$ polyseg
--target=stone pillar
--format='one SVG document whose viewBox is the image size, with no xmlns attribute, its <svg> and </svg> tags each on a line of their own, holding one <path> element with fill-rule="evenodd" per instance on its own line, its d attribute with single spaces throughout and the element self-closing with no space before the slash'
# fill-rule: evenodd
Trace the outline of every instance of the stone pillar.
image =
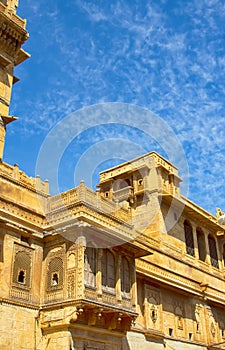
<svg viewBox="0 0 225 350">
<path fill-rule="evenodd" d="M 218 259 L 218 265 L 220 270 L 221 270 L 223 269 L 222 254 L 221 250 L 219 248 L 218 241 L 219 240 L 215 239 L 217 253 Z"/>
<path fill-rule="evenodd" d="M 131 263 L 131 292 L 132 306 L 135 307 L 136 307 L 137 303 L 137 289 L 136 274 L 135 261 L 134 259 Z"/>
<path fill-rule="evenodd" d="M 83 236 L 79 236 L 76 241 L 77 249 L 77 266 L 78 266 L 77 270 L 78 272 L 76 290 L 76 295 L 78 299 L 84 297 L 84 256 L 86 245 L 86 238 Z"/>
<path fill-rule="evenodd" d="M 199 259 L 199 254 L 198 245 L 197 236 L 196 227 L 192 225 L 193 233 L 194 250 L 195 258 L 198 259 Z"/>
<path fill-rule="evenodd" d="M 204 234 L 205 240 L 206 257 L 206 263 L 211 264 L 210 254 L 209 250 L 208 235 L 209 234 Z"/>
<path fill-rule="evenodd" d="M 122 301 L 121 288 L 121 255 L 118 255 L 117 259 L 116 272 L 116 293 L 117 301 L 120 302 Z"/>
<path fill-rule="evenodd" d="M 102 296 L 102 256 L 103 252 L 102 249 L 98 249 L 97 254 L 97 266 L 96 281 L 97 295 L 100 299 Z"/>
</svg>

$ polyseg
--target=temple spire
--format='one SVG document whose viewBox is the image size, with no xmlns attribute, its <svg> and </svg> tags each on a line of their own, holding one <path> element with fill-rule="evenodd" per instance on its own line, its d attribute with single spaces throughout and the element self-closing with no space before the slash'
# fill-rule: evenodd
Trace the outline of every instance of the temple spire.
<svg viewBox="0 0 225 350">
<path fill-rule="evenodd" d="M 28 33 L 26 30 L 26 21 L 16 15 L 16 10 L 18 6 L 18 0 L 0 0 L 0 159 L 2 159 L 4 150 L 6 127 L 7 124 L 16 119 L 15 117 L 9 116 L 9 112 L 12 88 L 13 84 L 18 80 L 14 75 L 14 67 L 18 65 L 28 58 L 29 54 L 25 52 L 22 48 L 23 43 L 28 39 Z"/>
</svg>

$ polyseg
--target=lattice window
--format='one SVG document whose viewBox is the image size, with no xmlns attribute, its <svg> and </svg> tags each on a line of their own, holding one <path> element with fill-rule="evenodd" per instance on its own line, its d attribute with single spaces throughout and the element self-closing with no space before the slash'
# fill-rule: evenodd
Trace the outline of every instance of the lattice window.
<svg viewBox="0 0 225 350">
<path fill-rule="evenodd" d="M 23 251 L 18 251 L 15 255 L 14 261 L 13 272 L 13 283 L 17 285 L 19 288 L 19 286 L 23 286 L 30 287 L 31 277 L 31 256 L 27 253 Z"/>
<path fill-rule="evenodd" d="M 57 287 L 62 288 L 63 284 L 63 262 L 61 258 L 59 257 L 55 257 L 50 261 L 48 266 L 47 281 L 47 287 L 48 289 L 57 288 Z"/>
<path fill-rule="evenodd" d="M 107 250 L 103 250 L 102 265 L 102 285 L 110 289 L 114 289 L 115 287 L 115 261 L 113 253 L 106 249 Z"/>
<path fill-rule="evenodd" d="M 129 263 L 126 257 L 122 257 L 121 262 L 121 291 L 125 293 L 130 293 L 130 284 L 131 286 L 130 279 L 131 281 L 130 274 L 130 268 Z"/>
<path fill-rule="evenodd" d="M 205 237 L 204 233 L 201 228 L 197 228 L 196 230 L 198 246 L 199 258 L 201 260 L 205 262 L 206 260 L 206 250 L 205 241 Z"/>
<path fill-rule="evenodd" d="M 84 277 L 85 283 L 88 287 L 89 286 L 95 287 L 96 283 L 96 277 L 95 279 L 96 273 L 96 249 L 94 248 L 87 247 L 85 251 L 84 260 Z"/>
<path fill-rule="evenodd" d="M 186 219 L 184 222 L 184 231 L 185 235 L 186 251 L 188 255 L 194 256 L 195 255 L 194 251 L 194 247 L 193 232 L 192 227 L 188 221 Z"/>
<path fill-rule="evenodd" d="M 210 255 L 211 265 L 217 268 L 219 268 L 218 261 L 218 257 L 217 253 L 216 242 L 214 238 L 210 235 L 208 237 L 209 249 Z"/>
</svg>

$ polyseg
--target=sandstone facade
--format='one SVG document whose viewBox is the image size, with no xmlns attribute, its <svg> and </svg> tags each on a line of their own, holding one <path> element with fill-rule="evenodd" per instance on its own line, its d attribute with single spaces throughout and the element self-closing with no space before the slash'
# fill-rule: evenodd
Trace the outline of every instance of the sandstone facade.
<svg viewBox="0 0 225 350">
<path fill-rule="evenodd" d="M 180 194 L 180 180 L 177 168 L 154 151 L 143 156 L 100 173 L 100 181 L 97 192 L 90 189 L 82 181 L 78 187 L 55 196 L 50 195 L 47 181 L 43 182 L 39 177 L 30 178 L 15 165 L 10 165 L 1 160 L 0 169 L 0 350 L 26 350 L 62 350 L 104 349 L 111 350 L 160 350 L 164 349 L 191 350 L 225 349 L 225 263 L 225 245 L 223 219 L 223 213 L 218 210 L 216 218 Z M 28 37 L 24 21 L 16 15 L 17 1 L 1 0 L 0 5 L 0 159 L 3 155 L 6 125 L 16 118 L 8 114 L 12 84 L 18 80 L 13 74 L 14 67 L 30 56 L 22 48 L 22 44 Z"/>
</svg>

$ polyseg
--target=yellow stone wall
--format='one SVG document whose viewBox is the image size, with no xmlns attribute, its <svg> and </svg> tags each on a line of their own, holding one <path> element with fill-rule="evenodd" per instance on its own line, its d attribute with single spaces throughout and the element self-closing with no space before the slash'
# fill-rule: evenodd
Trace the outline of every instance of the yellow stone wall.
<svg viewBox="0 0 225 350">
<path fill-rule="evenodd" d="M 42 336 L 36 320 L 38 314 L 38 310 L 33 310 L 26 307 L 4 303 L 0 302 L 0 327 L 1 331 L 0 336 L 0 350 L 28 350 L 35 349 L 40 350 L 44 348 L 40 344 Z"/>
<path fill-rule="evenodd" d="M 11 43 L 10 48 L 0 39 L 0 159 L 0 349 L 5 350 L 82 350 L 86 349 L 107 350 L 201 350 L 212 349 L 210 345 L 220 343 L 219 348 L 225 350 L 225 263 L 225 250 L 224 227 L 219 225 L 218 219 L 181 195 L 178 168 L 156 153 L 152 152 L 100 173 L 100 181 L 97 192 L 87 188 L 83 181 L 78 187 L 53 197 L 49 195 L 48 182 L 27 176 L 17 165 L 12 166 L 2 162 L 6 125 L 16 118 L 8 116 L 12 86 L 16 80 L 13 76 L 14 67 L 30 56 L 21 49 L 27 37 L 26 22 L 16 15 L 17 0 L 0 0 L 0 20 L 4 20 L 5 37 Z M 184 230 L 185 219 L 192 226 L 194 255 L 188 253 Z M 213 238 L 218 256 L 218 267 L 213 266 L 208 237 Z M 206 259 L 200 260 L 202 247 L 198 242 L 197 231 L 202 228 Z M 112 287 L 108 281 L 103 287 L 103 275 L 110 275 L 109 271 L 114 271 L 115 282 Z M 99 249 L 87 258 L 86 247 L 94 242 Z M 87 269 L 94 283 L 90 286 L 86 284 Z M 62 280 L 53 284 L 52 276 L 56 274 Z M 129 276 L 126 292 L 121 285 Z M 57 262 L 50 270 L 50 263 L 55 257 Z M 107 253 L 111 260 L 107 265 Z M 123 268 L 128 265 L 125 275 Z"/>
</svg>

